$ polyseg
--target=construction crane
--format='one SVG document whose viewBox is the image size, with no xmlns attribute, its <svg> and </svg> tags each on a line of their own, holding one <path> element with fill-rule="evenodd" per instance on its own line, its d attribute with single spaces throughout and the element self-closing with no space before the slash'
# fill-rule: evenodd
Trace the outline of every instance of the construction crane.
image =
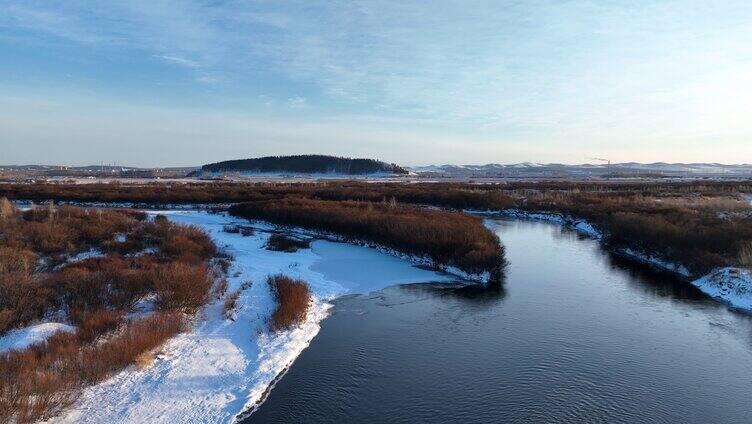
<svg viewBox="0 0 752 424">
<path fill-rule="evenodd" d="M 609 159 L 595 157 L 591 157 L 587 159 L 590 160 L 595 160 L 599 161 L 604 162 L 607 164 L 607 176 L 610 172 L 610 168 L 611 162 Z"/>
</svg>

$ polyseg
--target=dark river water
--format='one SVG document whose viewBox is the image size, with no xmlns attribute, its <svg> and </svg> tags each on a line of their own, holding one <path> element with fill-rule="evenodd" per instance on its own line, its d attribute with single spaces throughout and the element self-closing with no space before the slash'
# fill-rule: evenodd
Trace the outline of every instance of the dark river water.
<svg viewBox="0 0 752 424">
<path fill-rule="evenodd" d="M 422 423 L 547 423 L 752 423 L 752 319 L 710 300 L 688 284 L 618 259 L 601 250 L 598 243 L 545 223 L 497 221 L 495 228 L 506 246 L 509 265 L 503 290 L 481 290 L 444 284 L 398 286 L 364 296 L 351 296 L 339 300 L 309 348 L 305 350 L 255 413 L 246 419 L 246 423 Z"/>
</svg>

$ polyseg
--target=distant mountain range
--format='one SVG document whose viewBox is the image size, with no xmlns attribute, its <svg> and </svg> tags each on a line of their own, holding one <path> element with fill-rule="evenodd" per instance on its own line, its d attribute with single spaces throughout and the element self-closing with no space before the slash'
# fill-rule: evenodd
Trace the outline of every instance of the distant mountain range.
<svg viewBox="0 0 752 424">
<path fill-rule="evenodd" d="M 294 156 L 275 156 L 225 161 L 205 165 L 201 167 L 201 174 L 235 173 L 246 174 L 294 174 L 317 175 L 369 175 L 378 174 L 399 175 L 409 173 L 405 169 L 397 165 L 372 159 L 339 157 L 320 155 L 296 155 Z"/>
<path fill-rule="evenodd" d="M 383 176 L 408 176 L 422 178 L 449 178 L 462 179 L 485 178 L 567 178 L 610 177 L 614 178 L 665 177 L 752 178 L 752 164 L 684 163 L 669 163 L 661 162 L 645 164 L 633 162 L 610 164 L 583 164 L 577 165 L 532 163 L 469 165 L 437 165 L 404 167 L 372 159 L 357 159 L 320 155 L 297 155 L 293 156 L 276 156 L 224 161 L 197 167 L 147 168 L 108 165 L 96 165 L 72 167 L 45 165 L 0 165 L 0 172 L 49 177 L 139 177 L 143 178 L 173 176 L 213 177 L 233 174 L 277 177 L 294 176 L 312 177 Z"/>
<path fill-rule="evenodd" d="M 452 178 L 493 178 L 516 177 L 586 177 L 590 176 L 631 177 L 661 177 L 701 176 L 716 177 L 720 176 L 737 177 L 752 177 L 752 164 L 729 165 L 713 163 L 665 163 L 661 162 L 646 164 L 633 162 L 610 164 L 585 164 L 577 165 L 532 163 L 527 162 L 514 164 L 458 165 L 437 165 L 409 167 L 410 172 L 423 176 L 430 176 Z"/>
</svg>

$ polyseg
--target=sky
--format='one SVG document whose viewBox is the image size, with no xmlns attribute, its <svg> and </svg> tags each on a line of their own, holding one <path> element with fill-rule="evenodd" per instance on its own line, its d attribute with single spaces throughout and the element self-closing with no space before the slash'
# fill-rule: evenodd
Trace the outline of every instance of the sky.
<svg viewBox="0 0 752 424">
<path fill-rule="evenodd" d="M 52 1 L 0 0 L 0 165 L 37 163 L 75 165 L 110 163 L 134 166 L 188 166 L 228 159 L 273 155 L 314 153 L 376 158 L 405 165 L 539 162 L 586 163 L 596 156 L 614 161 L 752 163 L 752 1 L 550 0 L 435 0 L 179 1 L 164 0 Z"/>
</svg>

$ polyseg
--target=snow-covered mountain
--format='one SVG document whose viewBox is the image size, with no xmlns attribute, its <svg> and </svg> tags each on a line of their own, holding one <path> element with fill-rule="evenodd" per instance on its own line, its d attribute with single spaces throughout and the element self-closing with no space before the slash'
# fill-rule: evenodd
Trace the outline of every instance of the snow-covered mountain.
<svg viewBox="0 0 752 424">
<path fill-rule="evenodd" d="M 723 177 L 721 176 L 752 178 L 752 164 L 744 164 L 730 165 L 714 163 L 665 163 L 661 162 L 646 164 L 633 162 L 610 164 L 588 164 L 572 165 L 552 163 L 547 164 L 524 162 L 513 164 L 457 165 L 433 165 L 409 167 L 409 170 L 419 175 L 458 178 L 526 177 L 557 176 L 610 176 L 619 177 L 659 176 L 676 177 L 687 176 L 700 177 L 704 176 L 713 177 Z"/>
</svg>

